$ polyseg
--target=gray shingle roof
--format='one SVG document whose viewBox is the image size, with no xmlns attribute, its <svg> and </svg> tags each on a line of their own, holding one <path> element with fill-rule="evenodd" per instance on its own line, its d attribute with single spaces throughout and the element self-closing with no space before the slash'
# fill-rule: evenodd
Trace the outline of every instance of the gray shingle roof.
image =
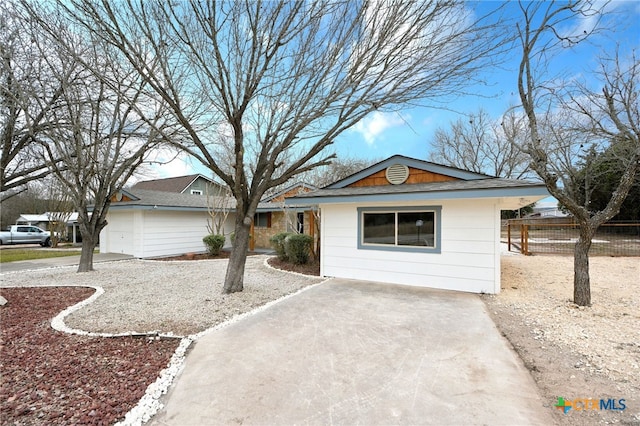
<svg viewBox="0 0 640 426">
<path fill-rule="evenodd" d="M 468 190 L 502 189 L 511 188 L 544 187 L 544 184 L 520 180 L 499 178 L 487 178 L 489 179 L 467 180 L 459 180 L 440 182 L 396 185 L 369 186 L 361 187 L 350 187 L 330 189 L 323 189 L 298 195 L 290 199 L 302 199 L 306 200 L 315 198 L 330 197 L 347 197 L 365 195 L 398 194 L 405 193 L 423 193 L 444 192 Z"/>
<path fill-rule="evenodd" d="M 236 200 L 232 197 L 209 197 L 202 195 L 197 195 L 138 189 L 132 188 L 121 191 L 126 195 L 134 199 L 130 201 L 113 202 L 110 208 L 116 210 L 120 209 L 141 208 L 151 208 L 177 210 L 206 210 L 208 201 L 215 208 L 220 209 L 224 206 L 227 209 L 235 210 L 236 204 Z M 277 211 L 283 209 L 283 203 L 260 202 L 258 206 L 258 211 Z"/>
<path fill-rule="evenodd" d="M 133 200 L 117 202 L 112 203 L 111 208 L 119 208 L 137 206 L 143 206 L 162 208 L 173 208 L 196 209 L 206 210 L 208 199 L 205 195 L 196 195 L 179 193 L 153 190 L 144 190 L 133 187 L 122 191 L 126 195 L 132 196 Z M 235 199 L 229 197 L 228 202 L 229 208 L 235 208 Z M 210 201 L 216 200 L 223 197 L 209 197 Z M 218 201 L 214 204 L 219 205 Z"/>
<path fill-rule="evenodd" d="M 199 175 L 197 174 L 168 178 L 144 181 L 141 181 L 132 186 L 132 189 L 145 190 L 171 192 L 176 193 L 180 193 L 186 189 Z"/>
</svg>

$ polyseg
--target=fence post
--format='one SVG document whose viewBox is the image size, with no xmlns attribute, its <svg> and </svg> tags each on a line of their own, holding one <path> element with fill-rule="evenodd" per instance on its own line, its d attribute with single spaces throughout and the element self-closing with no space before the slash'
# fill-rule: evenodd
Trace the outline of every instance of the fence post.
<svg viewBox="0 0 640 426">
<path fill-rule="evenodd" d="M 524 250 L 524 254 L 526 255 L 530 255 L 529 249 L 528 246 L 529 234 L 528 230 L 529 226 L 530 225 L 526 224 L 524 226 L 524 246 L 523 244 Z"/>
<path fill-rule="evenodd" d="M 509 219 L 507 222 L 507 230 L 508 248 L 508 252 L 511 252 L 511 223 Z"/>
</svg>

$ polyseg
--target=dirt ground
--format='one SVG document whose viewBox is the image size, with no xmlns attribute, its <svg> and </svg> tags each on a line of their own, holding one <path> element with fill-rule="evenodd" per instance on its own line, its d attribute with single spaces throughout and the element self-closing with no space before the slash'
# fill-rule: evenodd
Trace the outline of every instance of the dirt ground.
<svg viewBox="0 0 640 426">
<path fill-rule="evenodd" d="M 569 256 L 507 256 L 502 257 L 502 289 L 499 295 L 485 295 L 483 299 L 497 326 L 517 351 L 539 386 L 543 398 L 549 405 L 559 424 L 585 425 L 617 423 L 631 425 L 640 425 L 640 258 L 606 257 L 591 257 L 590 264 L 592 307 L 581 308 L 572 303 L 573 287 L 573 258 Z M 581 401 L 566 413 L 556 407 L 559 397 L 572 401 L 593 399 L 597 402 Z M 609 399 L 615 400 L 616 409 L 579 409 L 583 407 L 599 407 L 601 398 L 610 404 Z"/>
</svg>

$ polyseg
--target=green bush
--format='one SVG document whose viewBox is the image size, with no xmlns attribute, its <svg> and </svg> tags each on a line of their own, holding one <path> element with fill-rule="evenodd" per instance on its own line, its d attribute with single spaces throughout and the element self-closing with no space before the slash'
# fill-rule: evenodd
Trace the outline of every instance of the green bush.
<svg viewBox="0 0 640 426">
<path fill-rule="evenodd" d="M 311 236 L 304 234 L 291 234 L 284 239 L 285 252 L 288 259 L 295 264 L 304 264 L 308 262 L 313 240 Z"/>
<path fill-rule="evenodd" d="M 269 239 L 270 243 L 276 252 L 278 258 L 284 261 L 288 260 L 287 254 L 285 248 L 285 239 L 289 236 L 294 234 L 286 232 L 282 232 L 284 233 L 279 233 L 273 236 Z"/>
<path fill-rule="evenodd" d="M 225 236 L 218 234 L 211 234 L 204 237 L 203 241 L 207 247 L 209 254 L 213 256 L 217 256 L 220 252 L 224 245 L 225 241 Z"/>
</svg>

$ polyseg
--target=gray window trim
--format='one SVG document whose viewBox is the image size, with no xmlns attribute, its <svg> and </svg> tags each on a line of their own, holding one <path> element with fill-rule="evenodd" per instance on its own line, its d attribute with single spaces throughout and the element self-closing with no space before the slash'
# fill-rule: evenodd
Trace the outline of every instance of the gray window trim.
<svg viewBox="0 0 640 426">
<path fill-rule="evenodd" d="M 357 212 L 358 218 L 357 223 L 358 227 L 357 238 L 357 248 L 360 250 L 372 250 L 385 251 L 408 252 L 428 253 L 441 254 L 441 218 L 442 206 L 409 206 L 407 207 L 358 207 Z M 391 213 L 404 212 L 434 212 L 434 221 L 435 219 L 434 230 L 435 233 L 434 240 L 435 247 L 402 246 L 404 245 L 390 245 L 364 244 L 363 239 L 364 213 L 382 213 L 385 212 Z"/>
</svg>

